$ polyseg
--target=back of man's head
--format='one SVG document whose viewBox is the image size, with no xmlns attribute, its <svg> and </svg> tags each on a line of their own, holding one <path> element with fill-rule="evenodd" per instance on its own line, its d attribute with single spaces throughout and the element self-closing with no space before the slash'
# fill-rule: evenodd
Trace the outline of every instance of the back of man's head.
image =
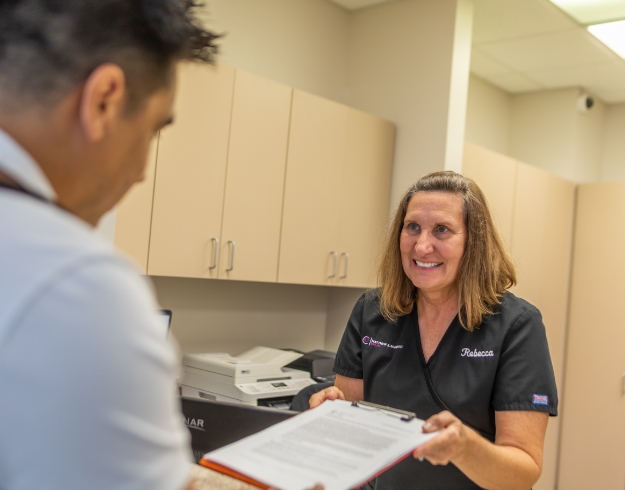
<svg viewBox="0 0 625 490">
<path fill-rule="evenodd" d="M 153 92 L 169 83 L 172 63 L 181 60 L 194 60 L 212 62 L 216 49 L 214 42 L 217 36 L 202 28 L 197 16 L 199 5 L 193 0 L 0 0 L 0 110 L 6 113 L 30 107 L 51 107 L 73 89 L 85 81 L 93 70 L 104 63 L 114 63 L 123 69 L 128 93 L 127 110 L 132 111 Z"/>
</svg>

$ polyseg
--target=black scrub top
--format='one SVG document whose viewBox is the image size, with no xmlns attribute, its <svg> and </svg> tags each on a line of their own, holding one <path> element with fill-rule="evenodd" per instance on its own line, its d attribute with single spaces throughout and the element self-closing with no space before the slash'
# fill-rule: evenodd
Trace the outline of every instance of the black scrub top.
<svg viewBox="0 0 625 490">
<path fill-rule="evenodd" d="M 534 306 L 510 293 L 503 297 L 500 305 L 472 332 L 466 331 L 455 317 L 426 366 L 421 345 L 416 306 L 410 314 L 398 318 L 396 323 L 389 322 L 380 314 L 377 289 L 363 294 L 355 305 L 342 339 L 334 366 L 334 372 L 339 375 L 364 380 L 364 400 L 416 413 L 419 418 L 425 419 L 447 408 L 467 425 L 491 441 L 495 440 L 495 411 L 517 410 L 546 412 L 553 416 L 557 415 L 557 390 L 544 327 L 540 313 Z M 408 457 L 378 477 L 366 487 L 378 490 L 394 490 L 475 489 L 480 488 L 453 465 L 437 466 Z M 433 393 L 428 386 L 423 365 L 429 371 Z"/>
</svg>

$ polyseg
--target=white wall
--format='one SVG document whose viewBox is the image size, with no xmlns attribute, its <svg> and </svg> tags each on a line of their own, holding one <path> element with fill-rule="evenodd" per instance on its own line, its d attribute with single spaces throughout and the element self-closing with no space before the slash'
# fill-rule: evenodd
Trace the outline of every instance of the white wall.
<svg viewBox="0 0 625 490">
<path fill-rule="evenodd" d="M 205 22 L 209 27 L 226 34 L 220 42 L 221 50 L 220 61 L 240 69 L 343 103 L 347 102 L 347 72 L 349 12 L 326 0 L 208 0 L 208 15 Z"/>
<path fill-rule="evenodd" d="M 390 200 L 392 208 L 409 185 L 425 173 L 455 166 L 460 168 L 462 152 L 470 53 L 472 12 L 471 4 L 464 0 L 406 0 L 382 4 L 354 12 L 350 25 L 349 74 L 350 105 L 397 123 L 395 154 Z M 452 70 L 459 81 L 452 84 Z M 448 155 L 456 158 L 458 162 L 448 161 Z"/>
<path fill-rule="evenodd" d="M 542 168 L 556 175 L 578 183 L 599 181 L 601 172 L 601 160 L 605 111 L 605 105 L 598 98 L 593 109 L 585 113 L 578 112 L 577 101 L 583 92 L 580 88 L 570 88 L 513 95 L 512 100 L 512 119 L 510 135 L 509 155 L 519 160 Z"/>
<path fill-rule="evenodd" d="M 211 352 L 225 352 L 236 355 L 256 345 L 278 348 L 285 347 L 305 350 L 324 349 L 328 298 L 328 289 L 321 287 L 200 279 L 152 277 L 161 307 L 173 310 L 172 332 L 179 343 L 182 353 Z"/>
<path fill-rule="evenodd" d="M 469 82 L 466 122 L 466 131 L 465 136 L 466 140 L 503 154 L 508 154 L 509 150 L 510 133 L 512 113 L 512 96 L 501 89 L 477 77 L 472 75 Z"/>
<path fill-rule="evenodd" d="M 606 107 L 606 114 L 604 130 L 604 143 L 602 155 L 601 181 L 606 182 L 621 182 L 625 181 L 625 104 L 617 104 Z"/>
</svg>

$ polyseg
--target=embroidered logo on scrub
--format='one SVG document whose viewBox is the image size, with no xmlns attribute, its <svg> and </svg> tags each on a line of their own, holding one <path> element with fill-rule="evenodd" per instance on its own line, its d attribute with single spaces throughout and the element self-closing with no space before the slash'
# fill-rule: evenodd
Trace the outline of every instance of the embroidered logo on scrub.
<svg viewBox="0 0 625 490">
<path fill-rule="evenodd" d="M 368 345 L 371 347 L 379 348 L 384 347 L 392 349 L 399 349 L 403 348 L 403 345 L 392 345 L 385 342 L 378 341 L 368 336 L 364 336 L 362 340 L 363 344 Z"/>
<path fill-rule="evenodd" d="M 533 394 L 532 401 L 533 405 L 545 405 L 545 406 L 549 404 L 549 397 L 546 395 L 537 394 Z"/>
<path fill-rule="evenodd" d="M 469 348 L 463 348 L 461 352 L 461 356 L 464 357 L 494 357 L 494 353 L 492 350 L 486 351 L 477 351 L 475 348 L 472 352 Z"/>
</svg>

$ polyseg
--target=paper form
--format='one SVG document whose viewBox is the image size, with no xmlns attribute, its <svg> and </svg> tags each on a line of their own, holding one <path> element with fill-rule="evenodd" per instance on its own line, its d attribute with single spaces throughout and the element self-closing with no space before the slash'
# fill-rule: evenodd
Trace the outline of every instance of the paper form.
<svg viewBox="0 0 625 490">
<path fill-rule="evenodd" d="M 320 407 L 303 413 L 249 437 L 207 454 L 205 458 L 274 488 L 285 490 L 304 490 L 318 483 L 324 484 L 326 490 L 345 490 L 359 486 L 397 462 L 414 449 L 437 435 L 437 433 L 423 434 L 422 429 L 423 421 L 418 419 L 403 421 L 396 415 L 362 406 L 353 406 L 350 402 L 335 400 L 324 402 Z"/>
</svg>

